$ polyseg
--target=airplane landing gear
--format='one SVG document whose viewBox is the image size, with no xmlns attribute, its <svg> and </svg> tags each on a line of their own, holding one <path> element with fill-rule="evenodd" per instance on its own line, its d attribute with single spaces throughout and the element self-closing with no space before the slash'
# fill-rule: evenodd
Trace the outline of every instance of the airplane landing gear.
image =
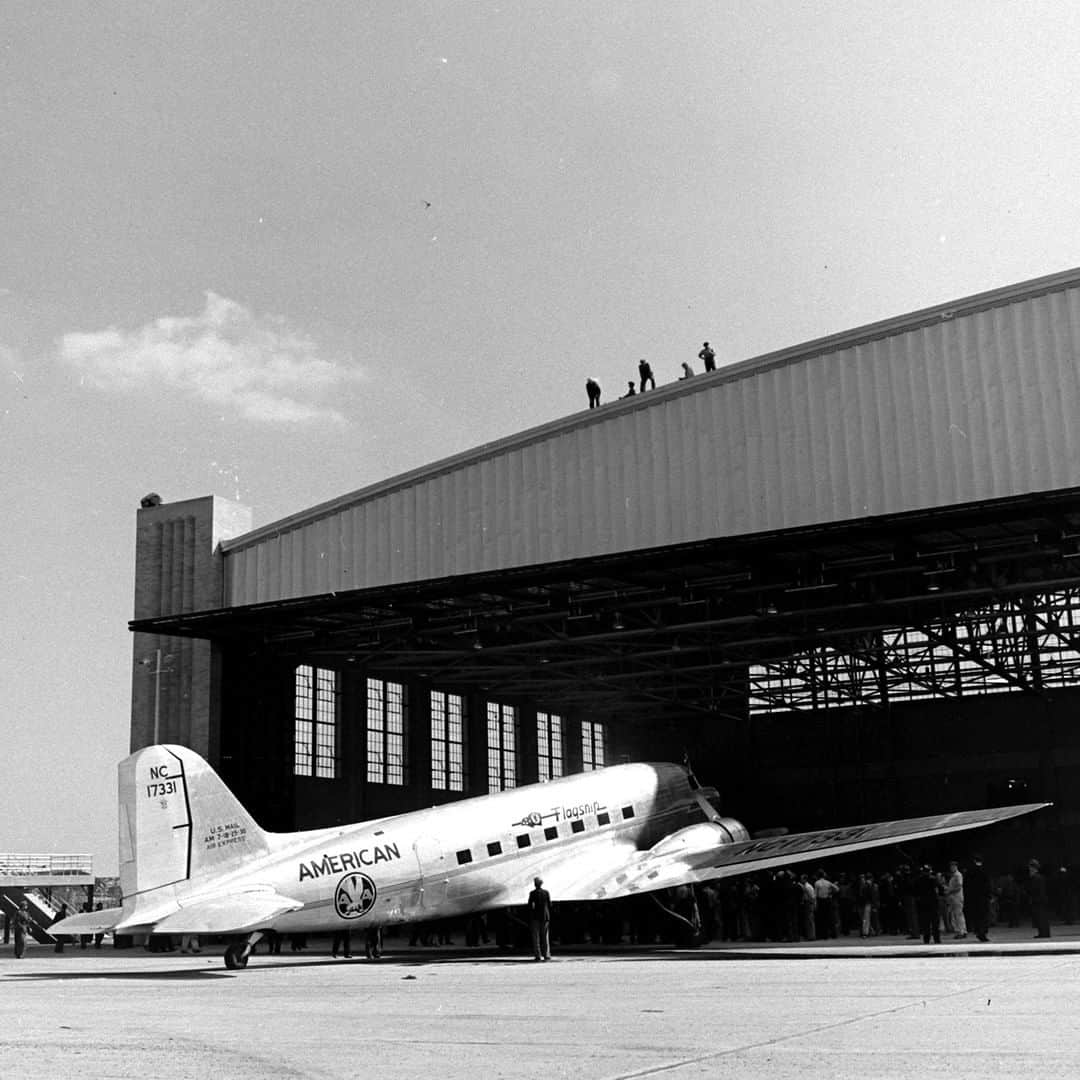
<svg viewBox="0 0 1080 1080">
<path fill-rule="evenodd" d="M 250 934 L 246 942 L 229 946 L 225 951 L 224 958 L 226 968 L 230 970 L 238 970 L 246 967 L 251 953 L 257 943 L 264 936 L 262 931 L 257 931 Z"/>
<path fill-rule="evenodd" d="M 224 960 L 226 968 L 232 970 L 242 969 L 247 966 L 248 955 L 245 954 L 247 950 L 245 945 L 238 945 L 234 944 L 227 948 L 224 955 Z"/>
<path fill-rule="evenodd" d="M 655 893 L 648 894 L 658 908 L 676 921 L 677 926 L 674 944 L 685 948 L 695 948 L 703 944 L 705 939 L 703 934 L 699 910 L 692 886 L 681 886 L 673 890 L 675 903 L 683 906 L 688 914 L 684 914 L 672 907 L 666 906 Z"/>
</svg>

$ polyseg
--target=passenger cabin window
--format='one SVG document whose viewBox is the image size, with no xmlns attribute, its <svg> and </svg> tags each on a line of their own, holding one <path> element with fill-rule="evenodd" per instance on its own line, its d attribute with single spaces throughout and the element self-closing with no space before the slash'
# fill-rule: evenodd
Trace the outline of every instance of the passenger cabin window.
<svg viewBox="0 0 1080 1080">
<path fill-rule="evenodd" d="M 516 840 L 518 848 L 521 849 L 526 848 L 531 846 L 531 839 L 529 834 L 522 834 L 517 836 Z"/>
<path fill-rule="evenodd" d="M 580 833 L 584 831 L 585 827 L 585 822 L 579 819 L 573 821 L 571 824 L 572 833 Z"/>
<path fill-rule="evenodd" d="M 610 823 L 610 815 L 606 812 L 600 812 L 597 816 L 598 825 L 605 826 Z"/>
<path fill-rule="evenodd" d="M 492 842 L 487 845 L 488 855 L 492 857 L 497 856 L 502 854 L 502 846 L 500 842 Z"/>
<path fill-rule="evenodd" d="M 431 738 L 431 784 L 433 789 L 460 792 L 465 791 L 464 700 L 462 695 L 432 690 L 430 696 Z"/>
<path fill-rule="evenodd" d="M 599 721 L 581 720 L 583 771 L 590 771 L 602 768 L 605 764 L 605 725 Z"/>
<path fill-rule="evenodd" d="M 557 838 L 558 834 L 558 829 L 554 826 L 545 827 L 544 834 L 546 840 L 553 840 Z"/>
<path fill-rule="evenodd" d="M 518 710 L 514 706 L 492 702 L 487 702 L 488 787 L 491 792 L 517 787 L 518 721 Z"/>
<path fill-rule="evenodd" d="M 330 779 L 338 777 L 337 738 L 339 705 L 337 672 L 301 664 L 295 671 L 294 720 L 294 775 Z"/>
<path fill-rule="evenodd" d="M 635 816 L 633 805 L 628 805 L 623 807 L 621 812 L 622 814 L 623 820 L 629 820 Z"/>
<path fill-rule="evenodd" d="M 403 684 L 368 677 L 366 722 L 367 730 L 367 780 L 371 782 L 400 786 L 406 783 L 405 736 L 406 708 L 405 691 Z"/>
<path fill-rule="evenodd" d="M 458 865 L 464 865 L 472 862 L 472 855 L 470 849 L 463 849 L 456 852 L 456 857 Z"/>
<path fill-rule="evenodd" d="M 563 732 L 562 717 L 556 714 L 538 711 L 536 715 L 537 727 L 538 765 L 538 777 L 541 782 L 564 776 Z"/>
</svg>

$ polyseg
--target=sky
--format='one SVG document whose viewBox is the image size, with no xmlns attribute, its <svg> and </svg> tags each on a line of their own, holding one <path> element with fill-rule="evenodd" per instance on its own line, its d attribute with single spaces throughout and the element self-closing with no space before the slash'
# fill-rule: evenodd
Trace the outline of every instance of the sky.
<svg viewBox="0 0 1080 1080">
<path fill-rule="evenodd" d="M 644 356 L 664 383 L 709 340 L 721 365 L 928 306 L 1080 265 L 1079 6 L 1068 2 L 779 0 L 613 0 L 341 2 L 102 0 L 90 5 L 39 0 L 9 10 L 0 29 L 0 479 L 0 689 L 5 707 L 0 775 L 0 851 L 93 853 L 99 875 L 117 871 L 115 765 L 129 750 L 135 516 L 141 496 L 156 490 L 167 502 L 213 494 L 244 502 L 260 525 L 415 467 L 584 408 L 587 375 L 617 398 Z"/>
</svg>

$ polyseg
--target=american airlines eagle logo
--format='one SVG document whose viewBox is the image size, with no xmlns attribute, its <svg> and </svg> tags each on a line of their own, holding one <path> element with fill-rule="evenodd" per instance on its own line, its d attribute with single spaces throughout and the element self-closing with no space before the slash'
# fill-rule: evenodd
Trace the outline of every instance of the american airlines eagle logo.
<svg viewBox="0 0 1080 1080">
<path fill-rule="evenodd" d="M 346 919 L 356 919 L 366 914 L 373 908 L 376 897 L 376 888 L 372 880 L 364 873 L 350 873 L 340 880 L 335 891 L 334 904 L 335 910 L 340 917 Z"/>
</svg>

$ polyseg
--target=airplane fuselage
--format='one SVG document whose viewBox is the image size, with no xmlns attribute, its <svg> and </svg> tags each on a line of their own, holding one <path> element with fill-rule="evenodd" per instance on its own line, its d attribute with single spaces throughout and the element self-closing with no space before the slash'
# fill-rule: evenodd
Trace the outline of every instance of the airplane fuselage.
<svg viewBox="0 0 1080 1080">
<path fill-rule="evenodd" d="M 573 884 L 567 874 L 590 873 L 625 860 L 628 850 L 640 850 L 686 825 L 706 820 L 707 807 L 697 798 L 684 769 L 673 765 L 635 764 L 615 767 L 338 829 L 271 837 L 274 851 L 215 882 L 215 889 L 262 885 L 303 902 L 302 909 L 276 917 L 272 928 L 283 933 L 366 928 L 440 918 L 525 902 L 534 876 L 542 876 L 554 899 Z M 189 890 L 194 897 L 200 892 L 194 882 Z M 183 906 L 185 889 L 176 895 Z M 566 859 L 570 845 L 576 858 Z"/>
</svg>

